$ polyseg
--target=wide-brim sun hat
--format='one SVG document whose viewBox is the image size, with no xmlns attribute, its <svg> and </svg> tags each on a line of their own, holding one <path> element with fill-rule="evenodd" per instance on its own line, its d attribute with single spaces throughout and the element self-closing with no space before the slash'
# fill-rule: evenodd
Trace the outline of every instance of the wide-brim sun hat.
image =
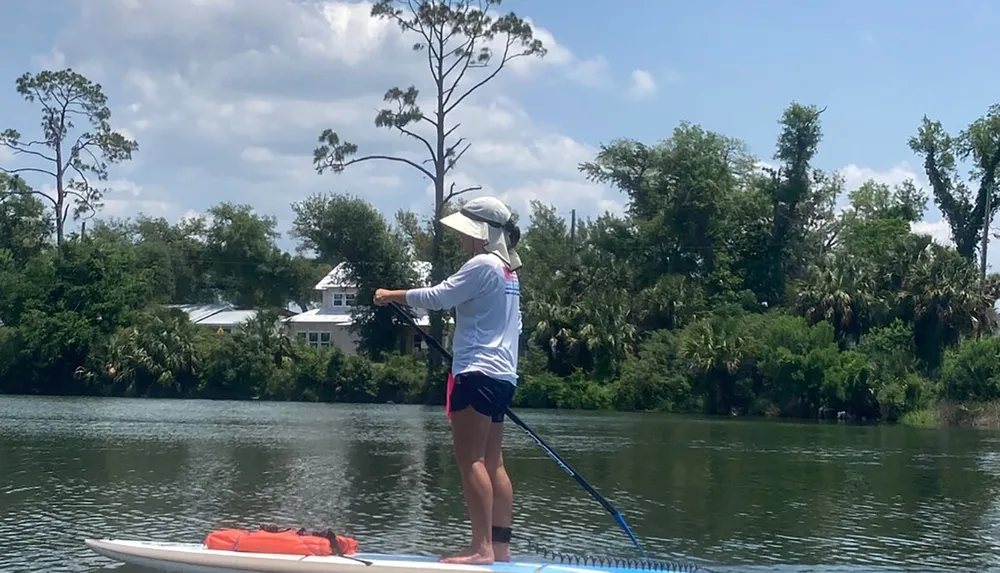
<svg viewBox="0 0 1000 573">
<path fill-rule="evenodd" d="M 514 248 L 508 245 L 506 225 L 511 221 L 512 213 L 503 202 L 493 197 L 486 196 L 473 199 L 469 201 L 457 212 L 443 218 L 439 221 L 444 225 L 472 238 L 486 241 L 485 250 L 498 256 L 514 271 L 521 267 L 521 261 Z"/>
</svg>

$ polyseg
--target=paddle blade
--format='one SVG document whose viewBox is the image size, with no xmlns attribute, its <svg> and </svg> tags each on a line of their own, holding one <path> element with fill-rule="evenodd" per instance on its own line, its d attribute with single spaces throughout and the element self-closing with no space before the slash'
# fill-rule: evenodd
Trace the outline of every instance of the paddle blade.
<svg viewBox="0 0 1000 573">
<path fill-rule="evenodd" d="M 446 395 L 446 403 L 445 408 L 448 419 L 451 419 L 450 399 L 454 386 L 454 378 L 451 372 L 449 371 L 447 380 Z"/>
</svg>

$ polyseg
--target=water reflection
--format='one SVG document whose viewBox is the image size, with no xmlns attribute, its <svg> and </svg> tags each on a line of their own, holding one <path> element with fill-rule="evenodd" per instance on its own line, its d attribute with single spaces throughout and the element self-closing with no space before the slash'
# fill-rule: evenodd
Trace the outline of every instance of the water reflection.
<svg viewBox="0 0 1000 573">
<path fill-rule="evenodd" d="M 458 477 L 453 464 L 447 420 L 440 409 L 391 406 L 56 399 L 0 397 L 0 571 L 110 571 L 110 563 L 82 548 L 82 537 L 140 537 L 161 540 L 200 541 L 210 529 L 275 523 L 350 530 L 368 550 L 434 554 L 463 545 L 468 533 Z M 980 431 L 942 431 L 635 415 L 525 411 L 521 416 L 552 443 L 567 460 L 621 509 L 648 549 L 661 556 L 704 560 L 721 569 L 820 570 L 1000 571 L 1000 499 L 998 434 Z M 612 519 L 515 426 L 507 428 L 508 462 L 515 487 L 515 532 L 522 555 L 526 539 L 556 550 L 631 556 L 634 550 Z"/>
</svg>

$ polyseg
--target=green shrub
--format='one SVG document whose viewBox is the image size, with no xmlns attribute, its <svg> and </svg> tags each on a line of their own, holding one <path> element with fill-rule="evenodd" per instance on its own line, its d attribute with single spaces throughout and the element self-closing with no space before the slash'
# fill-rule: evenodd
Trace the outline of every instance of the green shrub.
<svg viewBox="0 0 1000 573">
<path fill-rule="evenodd" d="M 412 355 L 405 355 L 393 354 L 386 357 L 384 362 L 375 364 L 375 381 L 377 388 L 377 401 L 382 402 L 407 403 L 416 401 L 421 398 L 425 383 L 427 369 L 425 364 Z"/>
<path fill-rule="evenodd" d="M 264 395 L 269 382 L 278 372 L 272 356 L 259 352 L 243 344 L 233 336 L 224 335 L 211 335 L 217 338 L 202 348 L 202 357 L 201 361 L 203 365 L 201 383 L 198 390 L 201 396 L 216 399 L 248 399 Z"/>
<path fill-rule="evenodd" d="M 945 399 L 953 401 L 988 401 L 1000 398 L 1000 337 L 990 337 L 977 340 L 971 339 L 964 341 L 946 352 L 942 364 L 940 381 L 942 395 Z"/>
<path fill-rule="evenodd" d="M 338 367 L 332 372 L 328 369 L 330 380 L 334 386 L 334 400 L 339 402 L 362 403 L 372 403 L 377 401 L 379 389 L 377 383 L 375 365 L 363 355 L 353 354 L 345 356 L 342 361 L 338 360 Z M 330 363 L 335 363 L 332 356 Z"/>
<path fill-rule="evenodd" d="M 876 398 L 879 404 L 880 419 L 890 422 L 896 422 L 907 413 L 924 408 L 929 405 L 932 389 L 930 383 L 922 377 L 914 373 L 903 376 L 894 376 L 881 379 L 876 377 Z"/>
<path fill-rule="evenodd" d="M 678 368 L 676 340 L 672 332 L 663 330 L 653 332 L 649 338 L 641 344 L 638 356 L 623 363 L 620 375 L 610 389 L 611 399 L 615 408 L 622 410 L 637 410 L 641 411 L 660 410 L 671 411 L 688 409 L 693 406 L 690 380 Z"/>
<path fill-rule="evenodd" d="M 268 398 L 278 400 L 291 400 L 320 401 L 322 397 L 322 391 L 326 380 L 328 357 L 326 351 L 313 348 L 306 344 L 300 343 L 296 346 L 294 357 L 284 361 L 282 367 L 268 384 Z"/>
<path fill-rule="evenodd" d="M 559 376 L 549 373 L 529 374 L 520 377 L 513 403 L 515 407 L 538 408 L 559 408 L 559 396 L 562 385 L 562 380 Z"/>
<path fill-rule="evenodd" d="M 558 407 L 564 409 L 573 409 L 596 410 L 610 409 L 612 405 L 612 395 L 608 387 L 601 385 L 589 377 L 582 370 L 578 369 L 569 376 L 562 378 L 557 400 Z"/>
<path fill-rule="evenodd" d="M 564 377 L 549 373 L 524 376 L 520 378 L 514 401 L 514 406 L 532 408 L 588 409 L 589 410 L 610 409 L 612 405 L 612 395 L 610 387 L 601 385 L 579 368 L 570 375 Z"/>
<path fill-rule="evenodd" d="M 840 354 L 833 327 L 824 321 L 810 327 L 804 318 L 784 315 L 770 314 L 749 319 L 748 332 L 754 341 L 752 346 L 753 358 L 760 381 L 759 391 L 784 415 L 800 417 L 817 417 L 826 403 L 824 397 L 827 373 L 839 362 Z"/>
<path fill-rule="evenodd" d="M 871 373 L 868 361 L 864 355 L 855 351 L 846 351 L 840 353 L 836 362 L 824 374 L 821 393 L 824 402 L 818 417 L 825 418 L 834 418 L 842 411 L 858 418 L 872 418 L 877 416 L 878 406 L 870 387 Z"/>
<path fill-rule="evenodd" d="M 899 420 L 901 424 L 914 427 L 929 428 L 939 426 L 939 421 L 937 415 L 933 410 L 925 408 L 908 412 L 902 416 Z"/>
</svg>

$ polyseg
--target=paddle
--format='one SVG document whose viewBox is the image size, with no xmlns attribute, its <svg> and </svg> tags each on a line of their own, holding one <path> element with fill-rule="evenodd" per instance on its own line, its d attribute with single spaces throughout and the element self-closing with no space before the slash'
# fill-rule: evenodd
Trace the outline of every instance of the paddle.
<svg viewBox="0 0 1000 573">
<path fill-rule="evenodd" d="M 638 549 L 644 558 L 649 558 L 647 553 L 629 527 L 621 513 L 574 470 L 536 433 L 507 407 L 504 414 L 530 436 L 549 456 L 553 460 L 612 515 Z M 390 303 L 394 310 L 412 327 L 422 336 L 424 340 L 450 362 L 452 361 L 452 356 L 439 342 L 419 328 L 411 316 L 397 303 Z"/>
</svg>

